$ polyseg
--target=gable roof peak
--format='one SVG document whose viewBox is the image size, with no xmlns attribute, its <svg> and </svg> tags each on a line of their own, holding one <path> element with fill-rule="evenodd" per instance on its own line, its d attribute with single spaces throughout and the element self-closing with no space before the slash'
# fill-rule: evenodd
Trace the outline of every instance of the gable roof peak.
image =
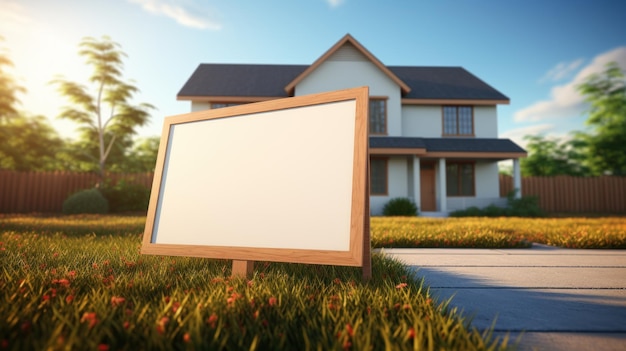
<svg viewBox="0 0 626 351">
<path fill-rule="evenodd" d="M 409 86 L 399 78 L 379 60 L 354 38 L 348 32 L 336 43 L 312 64 L 300 74 L 285 87 L 285 90 L 288 96 L 292 96 L 294 94 L 295 86 L 299 83 L 316 69 L 330 57 L 345 45 L 351 45 L 382 71 L 386 75 L 397 84 L 399 85 L 403 94 L 407 94 L 412 90 Z"/>
</svg>

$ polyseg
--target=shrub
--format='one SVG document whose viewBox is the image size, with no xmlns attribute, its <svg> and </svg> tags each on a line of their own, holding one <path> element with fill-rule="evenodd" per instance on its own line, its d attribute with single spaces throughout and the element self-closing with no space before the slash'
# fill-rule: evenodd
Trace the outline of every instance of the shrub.
<svg viewBox="0 0 626 351">
<path fill-rule="evenodd" d="M 545 216 L 545 212 L 539 206 L 538 197 L 534 196 L 530 196 L 519 198 L 515 198 L 515 191 L 511 191 L 507 196 L 507 208 L 502 208 L 492 204 L 482 209 L 475 207 L 470 207 L 466 209 L 451 212 L 448 216 L 455 217 L 500 217 L 504 216 L 517 217 L 541 217 Z"/>
<path fill-rule="evenodd" d="M 383 209 L 383 216 L 417 216 L 418 208 L 415 203 L 411 200 L 407 198 L 394 198 L 386 203 Z"/>
<path fill-rule="evenodd" d="M 117 184 L 113 185 L 107 184 L 102 188 L 102 192 L 106 199 L 108 199 L 110 211 L 118 213 L 120 212 L 141 211 L 147 211 L 150 195 L 150 190 L 144 186 L 127 182 L 121 179 Z"/>
<path fill-rule="evenodd" d="M 63 203 L 62 210 L 64 214 L 103 214 L 108 213 L 109 205 L 107 200 L 97 188 L 93 188 L 91 189 L 81 190 L 69 196 Z"/>
</svg>

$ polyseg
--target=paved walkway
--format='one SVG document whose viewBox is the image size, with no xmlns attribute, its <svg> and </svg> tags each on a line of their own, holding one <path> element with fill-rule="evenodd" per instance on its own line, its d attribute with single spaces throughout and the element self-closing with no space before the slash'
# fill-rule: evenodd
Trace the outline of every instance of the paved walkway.
<svg viewBox="0 0 626 351">
<path fill-rule="evenodd" d="M 480 330 L 488 328 L 495 324 L 495 332 L 503 335 L 510 331 L 512 340 L 521 335 L 520 350 L 626 350 L 626 250 L 577 250 L 561 249 L 535 244 L 532 249 L 382 249 L 384 253 L 391 255 L 417 270 L 417 275 L 423 277 L 433 296 L 441 301 L 452 297 L 451 304 L 472 320 L 472 325 Z"/>
</svg>

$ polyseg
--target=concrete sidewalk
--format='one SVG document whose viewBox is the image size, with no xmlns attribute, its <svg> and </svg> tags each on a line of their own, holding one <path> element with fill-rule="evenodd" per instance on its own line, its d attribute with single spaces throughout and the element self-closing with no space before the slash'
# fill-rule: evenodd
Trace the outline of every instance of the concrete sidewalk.
<svg viewBox="0 0 626 351">
<path fill-rule="evenodd" d="M 380 251 L 398 259 L 416 270 L 419 277 L 423 276 L 432 296 L 439 300 L 451 299 L 451 304 L 472 320 L 472 325 L 481 331 L 495 325 L 495 332 L 503 335 L 509 332 L 513 341 L 521 334 L 520 350 L 626 350 L 626 250 L 579 250 L 561 249 L 535 244 L 532 249 L 384 249 Z"/>
</svg>

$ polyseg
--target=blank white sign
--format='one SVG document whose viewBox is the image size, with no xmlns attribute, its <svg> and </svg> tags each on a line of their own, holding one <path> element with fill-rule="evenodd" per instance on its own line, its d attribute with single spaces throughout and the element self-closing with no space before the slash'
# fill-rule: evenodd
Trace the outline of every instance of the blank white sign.
<svg viewBox="0 0 626 351">
<path fill-rule="evenodd" d="M 362 229 L 366 191 L 365 182 L 367 161 L 367 129 L 366 125 L 367 87 L 272 101 L 170 117 L 165 121 L 155 176 L 142 252 L 151 253 L 240 259 L 245 258 L 333 264 L 332 255 L 355 258 L 359 265 L 362 248 Z M 313 257 L 317 253 L 319 257 L 303 259 L 299 256 Z"/>
</svg>

